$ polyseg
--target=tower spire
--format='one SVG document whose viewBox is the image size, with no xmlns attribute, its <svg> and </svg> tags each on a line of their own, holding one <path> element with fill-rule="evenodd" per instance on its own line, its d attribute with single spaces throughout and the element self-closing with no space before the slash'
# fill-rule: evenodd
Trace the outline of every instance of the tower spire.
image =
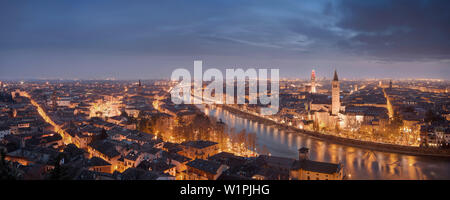
<svg viewBox="0 0 450 200">
<path fill-rule="evenodd" d="M 340 89 L 338 77 L 337 72 L 335 69 L 334 76 L 332 83 L 332 115 L 336 115 L 339 113 L 340 109 Z"/>
<path fill-rule="evenodd" d="M 141 80 L 139 80 L 138 86 L 137 91 L 138 89 L 138 94 L 141 95 L 142 93 L 142 87 Z"/>
<path fill-rule="evenodd" d="M 336 69 L 335 68 L 333 81 L 338 81 L 338 77 Z"/>
</svg>

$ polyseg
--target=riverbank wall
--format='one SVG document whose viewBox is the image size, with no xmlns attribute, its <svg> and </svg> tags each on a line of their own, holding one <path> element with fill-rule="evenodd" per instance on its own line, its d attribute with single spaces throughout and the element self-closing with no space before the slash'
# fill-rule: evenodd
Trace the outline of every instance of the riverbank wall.
<svg viewBox="0 0 450 200">
<path fill-rule="evenodd" d="M 290 126 L 278 123 L 268 119 L 263 118 L 259 116 L 251 114 L 230 106 L 224 105 L 215 105 L 240 117 L 255 121 L 267 125 L 271 125 L 275 126 L 279 129 L 298 134 L 303 134 L 322 140 L 332 143 L 343 145 L 384 152 L 404 154 L 406 155 L 421 156 L 445 157 L 450 159 L 450 149 L 427 148 L 421 147 L 405 146 L 392 144 L 371 142 L 369 141 L 364 141 L 341 137 L 332 135 L 328 135 L 317 132 L 300 129 Z"/>
</svg>

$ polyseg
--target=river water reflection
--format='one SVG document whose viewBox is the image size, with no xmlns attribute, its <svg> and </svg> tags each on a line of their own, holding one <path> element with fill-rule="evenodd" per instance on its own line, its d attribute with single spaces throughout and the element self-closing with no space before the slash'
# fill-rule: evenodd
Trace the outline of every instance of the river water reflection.
<svg viewBox="0 0 450 200">
<path fill-rule="evenodd" d="M 310 157 L 312 160 L 336 163 L 343 163 L 349 179 L 450 179 L 450 159 L 444 158 L 436 158 L 404 155 L 395 153 L 388 153 L 375 151 L 335 144 L 317 139 L 307 135 L 295 133 L 289 133 L 272 126 L 267 126 L 254 121 L 238 117 L 234 114 L 220 108 L 199 106 L 208 116 L 212 116 L 225 122 L 231 128 L 235 128 L 236 132 L 244 129 L 248 132 L 256 133 L 257 137 L 257 144 L 261 151 L 263 144 L 270 151 L 271 155 L 284 157 L 297 158 L 298 154 L 297 150 L 301 147 L 308 147 L 310 150 Z"/>
</svg>

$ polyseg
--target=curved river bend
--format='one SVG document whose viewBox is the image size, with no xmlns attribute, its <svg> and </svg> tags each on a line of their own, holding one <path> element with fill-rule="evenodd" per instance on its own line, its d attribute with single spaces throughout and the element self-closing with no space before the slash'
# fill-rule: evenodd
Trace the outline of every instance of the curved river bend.
<svg viewBox="0 0 450 200">
<path fill-rule="evenodd" d="M 450 159 L 446 158 L 427 157 L 419 156 L 412 156 L 394 153 L 379 152 L 370 150 L 335 144 L 317 139 L 307 135 L 296 133 L 288 133 L 275 127 L 266 125 L 247 119 L 239 117 L 229 112 L 218 107 L 207 107 L 199 105 L 198 107 L 207 115 L 220 119 L 230 127 L 238 131 L 244 129 L 248 132 L 256 133 L 257 137 L 257 145 L 261 148 L 264 144 L 273 156 L 277 156 L 294 158 L 298 158 L 298 154 L 297 150 L 302 147 L 306 147 L 310 149 L 310 156 L 311 160 L 336 163 L 343 163 L 349 179 L 411 179 L 415 180 L 420 179 L 450 179 Z"/>
</svg>

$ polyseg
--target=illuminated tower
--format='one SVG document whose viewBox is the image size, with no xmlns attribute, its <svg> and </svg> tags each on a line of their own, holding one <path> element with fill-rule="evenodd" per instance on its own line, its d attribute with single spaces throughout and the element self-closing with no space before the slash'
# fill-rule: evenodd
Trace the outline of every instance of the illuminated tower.
<svg viewBox="0 0 450 200">
<path fill-rule="evenodd" d="M 309 92 L 313 93 L 316 93 L 316 89 L 315 76 L 315 71 L 313 68 L 311 75 L 311 91 Z"/>
<path fill-rule="evenodd" d="M 138 87 L 138 94 L 142 94 L 142 87 L 141 80 L 139 80 Z"/>
<path fill-rule="evenodd" d="M 389 89 L 392 89 L 392 80 L 390 80 L 389 87 Z"/>
<path fill-rule="evenodd" d="M 334 77 L 332 81 L 332 115 L 336 115 L 339 113 L 340 109 L 340 90 L 338 76 L 336 71 L 335 69 L 334 76 Z"/>
</svg>

